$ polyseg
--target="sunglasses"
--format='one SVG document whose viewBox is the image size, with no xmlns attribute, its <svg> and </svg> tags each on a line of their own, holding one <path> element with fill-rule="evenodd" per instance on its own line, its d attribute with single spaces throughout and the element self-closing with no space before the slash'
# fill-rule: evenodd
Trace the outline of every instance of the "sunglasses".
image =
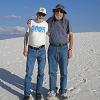
<svg viewBox="0 0 100 100">
<path fill-rule="evenodd" d="M 61 9 L 56 9 L 55 12 L 58 12 L 63 13 L 65 12 Z"/>
<path fill-rule="evenodd" d="M 38 16 L 43 16 L 43 17 L 47 14 L 42 13 L 38 13 Z"/>
</svg>

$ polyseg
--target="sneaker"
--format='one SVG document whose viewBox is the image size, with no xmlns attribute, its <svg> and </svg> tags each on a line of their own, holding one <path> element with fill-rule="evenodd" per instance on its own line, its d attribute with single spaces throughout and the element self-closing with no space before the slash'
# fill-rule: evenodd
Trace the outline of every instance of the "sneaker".
<svg viewBox="0 0 100 100">
<path fill-rule="evenodd" d="M 66 91 L 65 93 L 59 94 L 63 99 L 67 99 L 68 98 L 67 93 Z"/>
<path fill-rule="evenodd" d="M 30 100 L 30 96 L 24 96 L 23 100 Z"/>
<path fill-rule="evenodd" d="M 56 95 L 56 94 L 53 90 L 48 92 L 47 100 L 48 100 L 52 97 L 55 97 Z"/>
<path fill-rule="evenodd" d="M 36 96 L 35 100 L 42 100 L 43 96 L 39 93 L 37 93 Z"/>
</svg>

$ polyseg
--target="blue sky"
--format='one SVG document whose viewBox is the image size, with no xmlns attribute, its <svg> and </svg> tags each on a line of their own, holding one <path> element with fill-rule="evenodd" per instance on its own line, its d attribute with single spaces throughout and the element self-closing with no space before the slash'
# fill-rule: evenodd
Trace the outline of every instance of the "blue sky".
<svg viewBox="0 0 100 100">
<path fill-rule="evenodd" d="M 60 3 L 64 5 L 66 10 L 68 13 L 67 17 L 68 17 L 72 26 L 73 32 L 100 32 L 100 0 L 0 0 L 0 33 L 15 33 L 22 32 L 26 29 L 24 28 L 28 25 L 26 23 L 29 18 L 31 18 L 35 17 L 37 9 L 40 7 L 45 7 L 47 10 L 47 15 L 46 19 L 52 15 L 52 9 L 55 8 L 56 4 L 58 4 Z"/>
</svg>

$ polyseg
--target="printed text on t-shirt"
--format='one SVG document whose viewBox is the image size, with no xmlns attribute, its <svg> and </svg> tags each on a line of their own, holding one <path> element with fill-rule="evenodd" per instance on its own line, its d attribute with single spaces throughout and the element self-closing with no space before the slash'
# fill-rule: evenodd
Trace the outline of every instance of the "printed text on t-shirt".
<svg viewBox="0 0 100 100">
<path fill-rule="evenodd" d="M 39 32 L 45 32 L 45 27 L 39 26 L 37 26 L 33 25 L 32 27 L 32 31 Z"/>
</svg>

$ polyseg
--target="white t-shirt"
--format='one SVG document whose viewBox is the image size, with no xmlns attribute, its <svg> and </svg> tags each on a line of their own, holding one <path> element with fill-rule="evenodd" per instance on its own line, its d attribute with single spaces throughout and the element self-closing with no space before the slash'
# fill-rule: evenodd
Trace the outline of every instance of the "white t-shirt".
<svg viewBox="0 0 100 100">
<path fill-rule="evenodd" d="M 34 20 L 31 20 L 31 23 L 28 28 L 27 31 L 29 34 L 29 45 L 35 47 L 40 47 L 41 45 L 45 45 L 46 39 L 46 34 L 48 31 L 48 23 L 46 21 L 40 22 L 42 23 L 38 23 Z"/>
</svg>

